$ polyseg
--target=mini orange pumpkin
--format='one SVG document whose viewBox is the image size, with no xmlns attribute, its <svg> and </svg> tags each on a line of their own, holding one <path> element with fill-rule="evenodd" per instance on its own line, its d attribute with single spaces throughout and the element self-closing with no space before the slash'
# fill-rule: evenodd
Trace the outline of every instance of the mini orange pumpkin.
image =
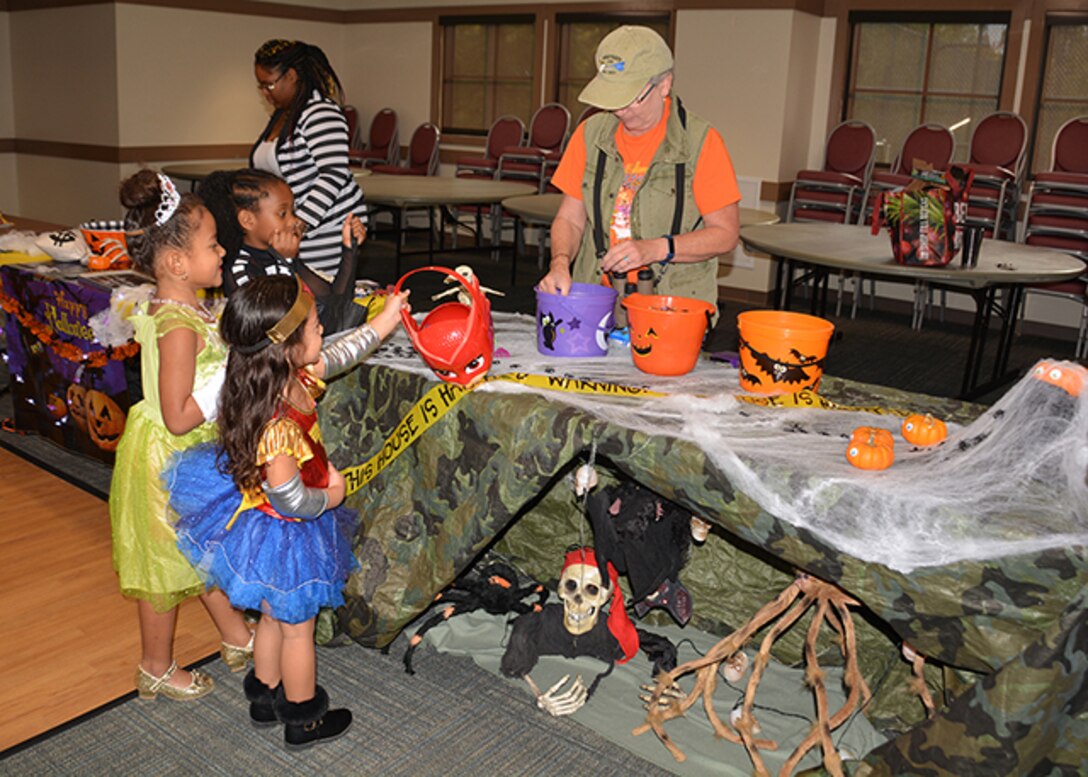
<svg viewBox="0 0 1088 777">
<path fill-rule="evenodd" d="M 1040 362 L 1033 371 L 1033 376 L 1042 381 L 1058 387 L 1064 390 L 1073 397 L 1079 396 L 1088 378 L 1088 370 L 1078 365 L 1070 363 L 1058 364 L 1052 364 L 1048 362 Z"/>
<path fill-rule="evenodd" d="M 117 403 L 105 393 L 93 389 L 86 392 L 86 411 L 89 435 L 96 446 L 103 450 L 115 451 L 124 429 L 126 417 L 125 413 Z"/>
<path fill-rule="evenodd" d="M 865 442 L 870 436 L 874 437 L 876 444 L 894 446 L 894 439 L 891 431 L 877 427 L 861 426 L 854 429 L 851 438 L 851 443 L 860 442 Z"/>
<path fill-rule="evenodd" d="M 913 445 L 922 447 L 934 445 L 944 440 L 948 433 L 946 424 L 941 420 L 936 418 L 927 412 L 926 414 L 913 414 L 907 417 L 902 424 L 901 433 L 905 440 Z"/>
<path fill-rule="evenodd" d="M 882 470 L 890 467 L 894 460 L 894 446 L 878 440 L 875 430 L 871 430 L 869 437 L 862 439 L 852 440 L 846 451 L 846 458 L 853 466 L 867 470 Z"/>
</svg>

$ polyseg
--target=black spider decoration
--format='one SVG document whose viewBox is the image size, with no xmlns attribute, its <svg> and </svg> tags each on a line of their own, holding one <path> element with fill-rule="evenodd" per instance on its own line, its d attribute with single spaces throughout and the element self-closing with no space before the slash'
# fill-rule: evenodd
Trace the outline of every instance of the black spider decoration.
<svg viewBox="0 0 1088 777">
<path fill-rule="evenodd" d="M 478 571 L 470 570 L 459 578 L 449 587 L 435 597 L 434 604 L 446 604 L 423 622 L 411 638 L 403 659 L 406 672 L 413 675 L 412 655 L 428 630 L 455 615 L 467 613 L 482 609 L 490 614 L 501 615 L 513 612 L 520 614 L 539 612 L 548 598 L 549 592 L 543 585 L 534 582 L 520 587 L 516 571 L 507 564 L 499 562 L 487 565 Z M 537 599 L 529 603 L 522 601 L 532 594 L 536 594 Z"/>
</svg>

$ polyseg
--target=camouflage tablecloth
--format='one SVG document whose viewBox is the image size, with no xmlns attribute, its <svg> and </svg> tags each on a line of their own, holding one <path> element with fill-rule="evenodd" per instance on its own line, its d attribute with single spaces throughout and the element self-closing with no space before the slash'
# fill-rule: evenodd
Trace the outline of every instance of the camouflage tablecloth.
<svg viewBox="0 0 1088 777">
<path fill-rule="evenodd" d="M 843 554 L 811 534 L 769 514 L 733 487 L 696 445 L 682 440 L 644 434 L 601 420 L 542 394 L 471 392 L 347 502 L 364 516 L 355 549 L 364 569 L 349 581 L 346 606 L 338 613 L 339 627 L 362 645 L 383 647 L 432 602 L 433 597 L 486 550 L 494 547 L 542 580 L 558 579 L 562 549 L 588 534 L 565 479 L 595 442 L 597 462 L 619 476 L 629 477 L 718 524 L 707 547 L 696 549 L 682 576 L 695 597 L 697 623 L 720 630 L 739 627 L 801 570 L 833 582 L 861 601 L 862 669 L 876 697 L 867 712 L 900 733 L 853 768 L 860 773 L 929 774 L 1079 774 L 1085 768 L 1088 736 L 1088 564 L 1084 547 L 1065 548 L 982 563 L 964 562 L 905 574 Z M 419 374 L 367 363 L 331 384 L 320 406 L 321 423 L 332 461 L 342 468 L 363 462 L 380 451 L 388 435 L 434 382 Z M 824 376 L 821 395 L 844 404 L 918 408 L 966 424 L 983 408 Z M 902 639 L 945 670 L 926 676 L 943 704 L 936 717 L 926 721 L 920 705 L 904 688 L 909 673 L 897 650 Z M 786 641 L 776 654 L 785 661 L 798 660 L 800 651 Z"/>
</svg>

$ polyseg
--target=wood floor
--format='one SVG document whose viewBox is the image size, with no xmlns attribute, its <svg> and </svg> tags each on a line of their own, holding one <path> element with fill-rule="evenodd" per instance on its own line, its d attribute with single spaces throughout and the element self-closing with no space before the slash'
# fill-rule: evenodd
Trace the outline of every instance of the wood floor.
<svg viewBox="0 0 1088 777">
<path fill-rule="evenodd" d="M 134 691 L 133 678 L 140 653 L 136 605 L 120 595 L 112 564 L 108 504 L 0 448 L 0 569 L 3 575 L 0 613 L 0 752 Z M 176 633 L 175 657 L 183 667 L 218 651 L 218 635 L 202 606 L 194 599 L 182 604 Z"/>
</svg>

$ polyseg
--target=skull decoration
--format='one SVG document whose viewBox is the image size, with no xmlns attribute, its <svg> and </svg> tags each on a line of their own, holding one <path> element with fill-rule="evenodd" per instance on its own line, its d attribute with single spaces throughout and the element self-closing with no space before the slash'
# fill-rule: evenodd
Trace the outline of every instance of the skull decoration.
<svg viewBox="0 0 1088 777">
<path fill-rule="evenodd" d="M 595 626 L 601 610 L 611 594 L 611 588 L 603 583 L 596 563 L 574 563 L 565 568 L 560 579 L 558 593 L 564 604 L 564 626 L 571 635 L 580 635 L 590 631 Z"/>
</svg>

